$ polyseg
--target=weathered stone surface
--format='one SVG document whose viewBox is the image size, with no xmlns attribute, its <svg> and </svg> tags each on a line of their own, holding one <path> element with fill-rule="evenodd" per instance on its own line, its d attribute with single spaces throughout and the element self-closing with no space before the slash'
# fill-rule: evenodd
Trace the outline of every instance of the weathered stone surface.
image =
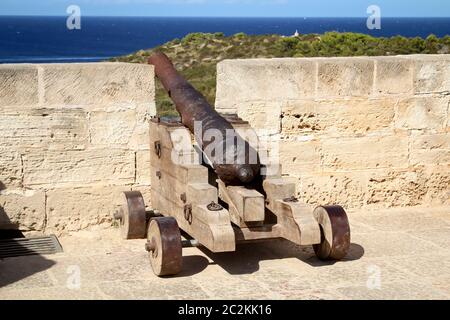
<svg viewBox="0 0 450 320">
<path fill-rule="evenodd" d="M 150 149 L 150 143 L 149 145 L 150 137 L 149 126 L 148 122 L 139 122 L 134 125 L 133 131 L 128 144 L 127 147 L 131 150 L 138 151 L 138 150 L 142 151 L 144 150 L 149 151 Z"/>
<path fill-rule="evenodd" d="M 380 204 L 383 206 L 412 206 L 420 204 L 426 193 L 424 185 L 423 186 L 424 181 L 420 181 L 421 177 L 419 173 L 415 171 L 401 170 L 402 171 L 389 170 L 387 171 L 380 171 L 374 172 L 370 175 L 368 183 L 368 190 L 367 205 Z"/>
<path fill-rule="evenodd" d="M 153 98 L 152 100 L 141 103 L 139 103 L 135 104 L 136 108 L 136 117 L 138 122 L 147 124 L 148 120 L 152 117 L 156 115 L 157 113 L 155 100 Z"/>
<path fill-rule="evenodd" d="M 370 289 L 366 286 L 360 286 L 340 288 L 338 293 L 345 295 L 350 300 L 445 300 L 449 297 L 429 284 L 417 283 L 408 284 L 406 281 L 402 283 L 389 283 L 383 286 L 379 289 Z"/>
<path fill-rule="evenodd" d="M 323 59 L 319 60 L 318 75 L 318 89 L 316 97 L 336 97 L 359 96 L 368 96 L 372 93 L 374 70 L 374 61 L 369 59 L 361 58 L 355 58 L 351 59 L 347 58 L 332 58 L 328 59 Z"/>
<path fill-rule="evenodd" d="M 150 102 L 146 103 L 141 103 L 136 105 L 136 122 L 133 133 L 128 146 L 130 148 L 133 150 L 149 150 L 150 148 L 149 141 L 150 137 L 149 132 L 149 122 L 152 117 L 156 115 L 156 106 L 154 100 Z"/>
<path fill-rule="evenodd" d="M 24 191 L 4 191 L 0 193 L 0 228 L 8 228 L 15 227 L 25 231 L 42 231 L 45 224 L 45 194 L 43 191 L 33 190 L 28 190 Z"/>
<path fill-rule="evenodd" d="M 429 241 L 445 250 L 445 249 L 450 247 L 450 237 L 448 236 L 450 231 L 450 227 L 445 228 L 446 224 L 448 226 L 449 223 L 442 223 L 443 219 L 437 219 L 434 217 L 430 217 L 433 219 L 441 223 L 437 228 L 422 230 L 412 230 L 408 232 L 411 235 L 419 238 L 422 240 Z M 450 293 L 450 287 L 448 289 L 449 293 Z M 447 281 L 448 284 L 450 281 Z"/>
<path fill-rule="evenodd" d="M 439 134 L 414 135 L 410 136 L 411 143 L 410 158 L 410 163 L 413 165 L 428 165 L 432 164 L 436 165 L 445 164 L 450 164 L 450 133 L 443 133 Z"/>
<path fill-rule="evenodd" d="M 89 130 L 92 144 L 97 145 L 127 145 L 130 141 L 134 129 L 136 125 L 136 117 L 135 110 L 131 109 L 126 109 L 118 112 L 91 112 L 89 120 Z"/>
<path fill-rule="evenodd" d="M 12 187 L 22 187 L 22 166 L 21 157 L 20 153 L 13 149 L 0 146 L 0 191 L 7 188 Z"/>
<path fill-rule="evenodd" d="M 326 173 L 310 175 L 307 173 L 300 178 L 300 183 L 297 189 L 300 192 L 301 200 L 311 204 L 320 205 L 335 204 L 339 204 L 347 208 L 356 208 L 364 206 L 365 202 L 365 197 L 367 190 L 367 180 L 365 176 L 358 173 L 341 173 L 335 172 L 337 173 Z"/>
<path fill-rule="evenodd" d="M 0 106 L 12 106 L 31 105 L 39 103 L 38 88 L 38 70 L 36 66 L 32 65 L 10 65 L 6 64 L 4 65 L 0 65 L 0 81 L 1 85 L 0 96 Z"/>
<path fill-rule="evenodd" d="M 375 204 L 387 207 L 406 206 L 413 206 L 425 203 L 444 204 L 450 201 L 450 195 L 448 187 L 450 184 L 450 165 L 439 167 L 409 168 L 409 170 L 382 170 L 369 173 L 368 185 L 367 204 L 370 205 Z"/>
<path fill-rule="evenodd" d="M 30 256 L 4 259 L 0 260 L 0 299 L 188 299 L 193 297 L 197 299 L 404 299 L 450 299 L 449 281 L 450 253 L 447 245 L 449 228 L 445 225 L 439 225 L 426 218 L 420 230 L 402 231 L 402 224 L 409 230 L 420 224 L 420 217 L 433 216 L 450 208 L 448 206 L 436 211 L 436 207 L 377 210 L 369 212 L 365 209 L 353 210 L 349 216 L 352 227 L 352 242 L 348 256 L 341 262 L 319 262 L 310 246 L 298 246 L 286 241 L 273 241 L 240 245 L 235 252 L 227 254 L 213 254 L 197 248 L 183 248 L 183 269 L 179 276 L 161 279 L 154 275 L 144 252 L 142 239 L 123 241 L 117 229 L 93 227 L 83 231 L 62 235 L 59 239 L 64 249 L 64 253 L 48 256 Z M 80 272 L 80 289 L 71 289 L 67 285 L 75 265 Z M 360 230 L 361 225 L 368 227 L 374 223 L 377 229 Z M 432 229 L 423 231 L 429 222 Z M 413 222 L 409 221 L 413 211 Z M 191 288 L 196 292 L 192 297 Z M 353 223 L 358 216 L 358 224 Z M 393 219 L 395 228 L 391 227 Z"/>
<path fill-rule="evenodd" d="M 348 208 L 364 207 L 369 208 L 421 205 L 440 205 L 449 203 L 450 195 L 449 99 L 449 55 L 404 57 L 273 59 L 225 61 L 219 65 L 217 107 L 221 112 L 232 111 L 249 121 L 259 134 L 274 137 L 281 131 L 280 153 L 270 147 L 270 160 L 280 157 L 284 172 L 298 177 L 298 191 L 303 200 L 316 204 L 339 203 Z M 27 230 L 39 230 L 41 208 L 37 206 L 45 189 L 51 193 L 56 209 L 51 213 L 53 226 L 49 230 L 76 230 L 99 223 L 109 226 L 109 204 L 100 202 L 105 198 L 112 203 L 116 200 L 108 193 L 120 188 L 141 190 L 149 206 L 150 179 L 148 167 L 150 150 L 148 120 L 155 113 L 153 71 L 152 67 L 117 63 L 0 66 L 0 185 L 1 197 L 8 194 L 8 208 L 16 208 L 19 223 Z M 24 187 L 30 190 L 28 196 L 11 194 Z M 82 198 L 73 195 L 70 190 L 81 190 Z M 24 216 L 30 209 L 36 207 L 36 213 Z M 22 201 L 29 203 L 23 211 Z M 99 210 L 93 204 L 100 200 Z M 38 71 L 42 84 L 38 86 Z M 84 208 L 83 198 L 88 199 Z M 72 217 L 69 210 L 77 213 Z"/>
<path fill-rule="evenodd" d="M 450 92 L 450 60 L 447 55 L 422 55 L 420 56 L 413 56 L 415 65 L 414 82 L 414 93 L 417 94 Z"/>
<path fill-rule="evenodd" d="M 356 135 L 367 134 L 376 131 L 382 131 L 391 128 L 393 124 L 396 104 L 399 103 L 397 99 L 386 98 L 384 99 L 376 99 L 326 100 L 316 101 L 310 100 L 292 101 L 286 102 L 282 109 L 282 135 L 303 134 L 326 135 L 332 137 L 340 137 L 350 135 Z"/>
<path fill-rule="evenodd" d="M 249 60 L 226 60 L 218 64 L 217 75 L 217 84 L 216 109 L 224 109 L 232 107 L 236 102 L 255 101 L 277 101 L 281 99 L 298 99 L 302 97 L 313 97 L 315 92 L 316 74 L 316 63 L 314 59 L 253 59 Z"/>
<path fill-rule="evenodd" d="M 424 203 L 427 203 L 431 205 L 445 205 L 450 204 L 450 164 L 447 163 L 446 165 L 436 166 L 428 166 L 421 169 L 421 175 L 425 186 L 427 191 L 425 196 Z"/>
<path fill-rule="evenodd" d="M 117 147 L 126 148 L 133 150 L 149 150 L 149 126 L 148 122 L 152 117 L 156 115 L 156 109 L 154 101 L 149 103 L 128 103 L 114 104 L 105 106 L 99 105 L 85 107 L 88 111 L 90 140 L 91 144 L 98 146 L 104 146 L 109 145 Z"/>
<path fill-rule="evenodd" d="M 85 186 L 84 194 L 88 194 L 89 187 L 96 188 L 110 184 L 129 189 L 137 181 L 141 184 L 149 184 L 144 167 L 145 160 L 139 155 L 140 164 L 136 164 L 136 150 L 149 150 L 148 119 L 156 113 L 154 97 L 154 74 L 152 66 L 120 63 L 91 63 L 85 64 L 13 65 L 0 65 L 1 88 L 0 93 L 0 170 L 0 191 L 11 193 L 16 189 L 27 188 L 27 200 L 33 191 L 43 196 L 44 189 L 56 190 L 62 188 L 67 188 L 66 197 L 69 204 L 74 198 L 68 190 Z M 23 229 L 34 230 L 29 221 L 23 220 Z M 85 220 L 80 217 L 78 226 L 70 229 L 75 230 L 84 226 Z M 72 221 L 63 215 L 60 222 L 71 225 Z M 95 224 L 95 218 L 87 218 L 86 224 Z M 8 205 L 11 209 L 11 202 L 12 196 L 8 196 Z M 20 220 L 27 211 L 18 213 Z M 138 167 L 139 173 L 135 172 Z"/>
<path fill-rule="evenodd" d="M 81 108 L 50 108 L 38 107 L 30 108 L 0 107 L 0 136 L 3 138 L 0 144 L 12 147 L 23 152 L 28 151 L 32 148 L 41 150 L 44 149 L 54 150 L 67 149 L 84 149 L 88 141 L 87 118 L 87 113 Z"/>
<path fill-rule="evenodd" d="M 257 130 L 259 135 L 267 135 L 279 133 L 280 131 L 281 103 L 276 102 L 255 102 L 251 103 L 246 103 L 240 104 L 237 114 L 243 119 L 249 122 L 252 127 Z"/>
<path fill-rule="evenodd" d="M 415 231 L 418 234 L 424 231 L 436 230 L 441 228 L 450 227 L 450 222 L 447 222 L 443 219 L 418 213 L 414 209 L 421 211 L 425 209 L 418 210 L 418 206 L 410 209 L 404 209 L 395 211 L 391 209 L 380 209 L 370 210 L 367 215 L 352 215 L 350 219 L 354 222 L 356 222 L 355 229 L 359 227 L 361 224 L 370 226 L 374 229 L 372 232 L 376 231 L 401 232 L 407 232 L 412 235 Z M 386 212 L 390 212 L 390 215 L 386 215 Z M 441 235 L 437 235 L 438 238 Z"/>
<path fill-rule="evenodd" d="M 280 153 L 270 155 L 280 158 L 285 172 L 301 178 L 300 187 L 304 187 L 306 178 L 305 199 L 347 203 L 351 206 L 401 206 L 445 202 L 448 193 L 443 186 L 446 182 L 449 162 L 448 134 L 450 99 L 445 94 L 448 90 L 448 70 L 450 55 L 412 55 L 410 56 L 292 59 L 224 61 L 218 68 L 218 96 L 216 108 L 223 112 L 236 112 L 257 128 L 268 128 L 276 133 L 279 127 L 278 118 L 281 125 Z M 293 83 L 285 84 L 296 76 L 290 75 L 281 79 L 272 72 L 277 64 L 293 65 L 297 59 L 298 63 L 311 62 L 316 65 L 316 86 L 296 95 L 292 94 Z M 332 190 L 334 194 L 321 192 L 318 186 Z M 287 71 L 303 73 L 294 68 Z M 277 109 L 281 104 L 281 115 Z"/>
<path fill-rule="evenodd" d="M 435 97 L 414 97 L 400 100 L 397 111 L 395 124 L 398 129 L 416 129 L 440 131 L 444 130 L 447 123 L 447 111 L 450 101 L 450 97 L 443 97 L 439 98 Z"/>
<path fill-rule="evenodd" d="M 282 172 L 296 175 L 303 174 L 307 174 L 313 172 L 319 172 L 321 163 L 320 148 L 320 143 L 317 141 L 302 141 L 294 140 L 292 141 L 280 141 L 280 147 L 279 160 L 282 166 Z"/>
<path fill-rule="evenodd" d="M 152 152 L 152 150 L 146 150 L 142 151 L 137 151 L 136 154 L 136 179 L 135 183 L 143 185 L 148 185 L 151 183 L 150 164 L 150 152 Z"/>
<path fill-rule="evenodd" d="M 82 185 L 95 183 L 124 185 L 125 184 L 133 184 L 135 175 L 135 159 L 134 152 L 125 150 L 111 149 L 95 149 L 97 150 L 74 151 L 51 151 L 40 153 L 31 153 L 23 156 L 24 176 L 24 186 L 31 186 L 39 185 L 52 187 L 56 185 L 60 186 L 67 185 Z"/>
<path fill-rule="evenodd" d="M 67 188 L 57 189 L 47 191 L 47 222 L 46 233 L 56 232 L 60 234 L 65 232 L 81 230 L 94 225 L 106 225 L 111 226 L 113 222 L 112 215 L 121 203 L 121 192 L 131 189 L 124 186 L 93 186 L 91 187 L 75 188 L 71 187 Z"/>
<path fill-rule="evenodd" d="M 45 104 L 52 104 L 79 105 L 133 103 L 148 102 L 154 100 L 154 74 L 153 67 L 149 65 L 118 63 L 83 63 L 81 64 L 55 64 L 41 65 L 43 69 L 43 81 Z"/>
<path fill-rule="evenodd" d="M 374 88 L 375 94 L 411 94 L 413 90 L 413 61 L 409 59 L 400 57 L 377 57 L 375 61 L 376 65 L 375 81 Z"/>
<path fill-rule="evenodd" d="M 322 140 L 322 146 L 321 153 L 323 166 L 327 170 L 365 170 L 373 168 L 388 168 L 392 167 L 403 168 L 408 166 L 408 137 L 404 136 L 366 136 L 368 137 L 345 138 L 332 138 Z"/>
</svg>

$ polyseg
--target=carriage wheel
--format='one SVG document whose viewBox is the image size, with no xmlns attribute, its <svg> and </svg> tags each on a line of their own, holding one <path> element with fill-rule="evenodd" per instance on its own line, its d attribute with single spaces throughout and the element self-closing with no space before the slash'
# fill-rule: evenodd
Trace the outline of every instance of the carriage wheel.
<svg viewBox="0 0 450 320">
<path fill-rule="evenodd" d="M 151 220 L 148 228 L 147 237 L 146 250 L 149 251 L 150 262 L 154 272 L 158 276 L 174 275 L 180 272 L 182 268 L 182 244 L 180 231 L 176 220 L 172 217 L 158 217 Z"/>
<path fill-rule="evenodd" d="M 350 229 L 347 215 L 344 209 L 340 206 L 322 206 L 314 209 L 314 216 L 320 226 L 321 234 L 321 243 L 313 245 L 314 250 L 317 257 L 322 260 L 340 260 L 347 255 L 350 245 Z"/>
<path fill-rule="evenodd" d="M 121 235 L 123 239 L 141 239 L 145 238 L 146 232 L 146 213 L 144 200 L 141 193 L 138 191 L 129 191 L 127 192 L 123 192 L 122 204 L 118 211 L 114 215 L 115 219 L 120 220 L 120 225 Z"/>
</svg>

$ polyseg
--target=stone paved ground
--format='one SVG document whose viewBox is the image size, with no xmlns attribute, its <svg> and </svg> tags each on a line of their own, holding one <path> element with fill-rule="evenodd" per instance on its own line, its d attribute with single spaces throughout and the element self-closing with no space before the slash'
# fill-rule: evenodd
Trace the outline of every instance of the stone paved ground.
<svg viewBox="0 0 450 320">
<path fill-rule="evenodd" d="M 145 240 L 121 241 L 116 230 L 86 231 L 60 238 L 65 253 L 53 255 L 12 258 L 0 260 L 0 299 L 229 299 L 450 299 L 450 207 L 431 208 L 396 209 L 365 212 L 349 212 L 352 228 L 352 242 L 351 253 L 345 261 L 334 263 L 324 263 L 316 260 L 310 247 L 301 248 L 284 241 L 240 245 L 237 253 L 213 254 L 194 248 L 184 249 L 184 270 L 179 276 L 171 278 L 156 278 L 153 274 L 143 247 Z M 76 289 L 76 282 L 71 281 L 80 270 L 80 287 Z"/>
</svg>

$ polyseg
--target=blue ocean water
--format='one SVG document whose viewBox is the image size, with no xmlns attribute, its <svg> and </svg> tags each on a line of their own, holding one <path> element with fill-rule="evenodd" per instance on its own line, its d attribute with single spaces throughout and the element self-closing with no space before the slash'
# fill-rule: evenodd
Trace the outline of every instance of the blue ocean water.
<svg viewBox="0 0 450 320">
<path fill-rule="evenodd" d="M 327 31 L 358 32 L 378 36 L 388 37 L 398 35 L 409 37 L 427 37 L 430 33 L 441 37 L 450 34 L 450 18 L 382 18 L 382 30 L 369 30 L 366 26 L 366 18 L 173 18 L 151 17 L 81 17 L 81 30 L 67 30 L 66 25 L 66 17 L 38 17 L 0 16 L 0 63 L 31 62 L 65 62 L 96 61 L 130 53 L 142 49 L 151 48 L 176 38 L 181 38 L 190 32 L 221 32 L 230 35 L 240 32 L 244 32 L 248 34 L 271 34 L 292 35 L 297 29 L 301 34 L 312 33 L 322 33 Z"/>
</svg>

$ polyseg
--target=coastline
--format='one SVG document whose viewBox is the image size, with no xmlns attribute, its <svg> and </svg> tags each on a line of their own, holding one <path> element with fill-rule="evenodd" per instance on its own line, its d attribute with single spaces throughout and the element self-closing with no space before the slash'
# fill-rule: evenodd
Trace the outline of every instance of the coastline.
<svg viewBox="0 0 450 320">
<path fill-rule="evenodd" d="M 367 30 L 366 18 L 254 18 L 162 17 L 101 17 L 87 16 L 82 18 L 82 30 L 66 30 L 66 16 L 0 16 L 0 63 L 37 63 L 99 61 L 113 57 L 122 56 L 143 49 L 157 47 L 175 39 L 180 39 L 193 32 L 201 32 L 210 33 L 221 32 L 228 36 L 241 32 L 251 35 L 273 34 L 289 36 L 297 30 L 302 34 L 322 34 L 329 31 L 362 33 L 377 37 L 389 37 L 397 35 L 409 37 L 420 36 L 425 39 L 430 33 L 441 37 L 450 32 L 450 18 L 383 18 L 381 30 Z"/>
</svg>

